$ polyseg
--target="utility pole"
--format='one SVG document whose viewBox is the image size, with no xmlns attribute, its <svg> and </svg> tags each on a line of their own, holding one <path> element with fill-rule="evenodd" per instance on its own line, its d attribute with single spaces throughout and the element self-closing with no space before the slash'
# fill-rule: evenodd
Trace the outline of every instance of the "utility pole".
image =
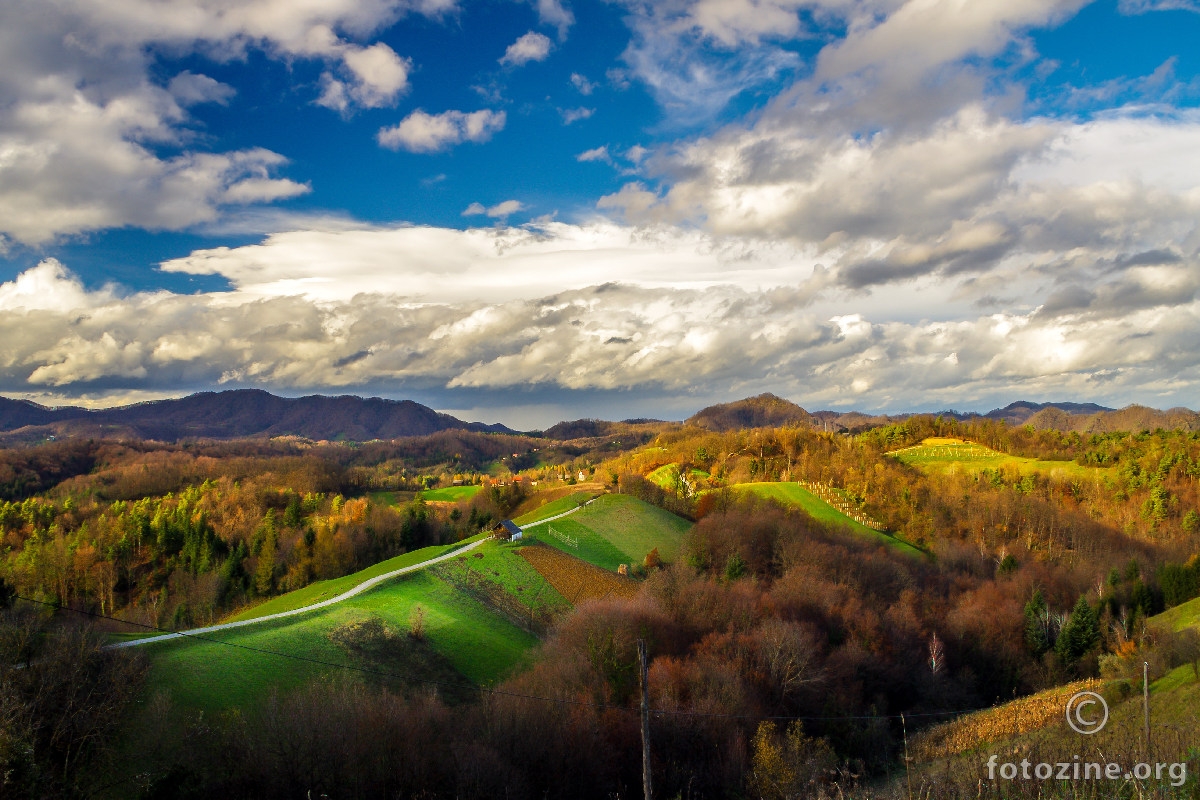
<svg viewBox="0 0 1200 800">
<path fill-rule="evenodd" d="M 643 766 L 643 780 L 644 800 L 652 800 L 649 733 L 648 669 L 646 644 L 644 639 L 637 640 L 640 667 L 641 703 L 641 722 Z"/>
<path fill-rule="evenodd" d="M 1151 750 L 1150 729 L 1150 714 L 1149 697 L 1148 674 L 1148 662 L 1144 662 L 1144 684 L 1143 688 L 1144 710 L 1144 730 L 1146 745 L 1147 758 L 1149 759 Z"/>
</svg>

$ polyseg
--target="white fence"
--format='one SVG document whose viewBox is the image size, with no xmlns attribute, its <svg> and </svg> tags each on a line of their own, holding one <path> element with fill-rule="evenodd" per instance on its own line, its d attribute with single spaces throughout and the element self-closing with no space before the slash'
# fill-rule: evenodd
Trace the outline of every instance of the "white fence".
<svg viewBox="0 0 1200 800">
<path fill-rule="evenodd" d="M 570 547 L 577 548 L 579 543 L 577 538 L 556 530 L 552 525 L 548 529 L 549 534 Z"/>
</svg>

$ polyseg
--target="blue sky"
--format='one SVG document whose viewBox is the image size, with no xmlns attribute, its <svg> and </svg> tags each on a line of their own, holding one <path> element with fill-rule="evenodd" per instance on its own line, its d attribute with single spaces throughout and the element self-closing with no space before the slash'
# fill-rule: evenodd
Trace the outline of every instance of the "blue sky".
<svg viewBox="0 0 1200 800">
<path fill-rule="evenodd" d="M 1018 398 L 1198 406 L 1200 249 L 1200 7 L 1191 0 L 1006 0 L 615 0 L 611 2 L 408 0 L 14 0 L 0 12 L 0 394 L 45 402 L 99 405 L 251 385 L 286 394 L 321 392 L 409 397 L 467 417 L 534 428 L 574 416 L 679 418 L 706 404 L 770 390 L 813 409 L 988 409 Z"/>
</svg>

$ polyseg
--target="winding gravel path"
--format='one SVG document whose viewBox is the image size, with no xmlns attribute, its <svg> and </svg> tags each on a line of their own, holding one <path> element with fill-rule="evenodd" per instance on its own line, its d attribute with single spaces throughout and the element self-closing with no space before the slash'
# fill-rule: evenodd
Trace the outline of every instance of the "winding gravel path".
<svg viewBox="0 0 1200 800">
<path fill-rule="evenodd" d="M 448 553 L 371 578 L 332 598 L 296 609 L 249 619 L 142 638 L 114 644 L 107 646 L 113 649 L 132 647 L 174 639 L 201 635 L 294 616 L 334 605 L 364 592 L 388 580 L 456 557 L 475 548 L 489 540 L 485 537 Z M 580 506 L 559 514 L 521 526 L 523 530 L 573 514 L 584 506 Z M 583 505 L 592 503 L 594 498 Z"/>
<path fill-rule="evenodd" d="M 333 605 L 362 593 L 392 578 L 448 560 L 474 549 L 489 539 L 483 538 L 437 557 L 373 577 L 334 597 L 300 608 L 259 617 L 155 636 L 108 645 L 113 649 L 137 646 L 183 637 L 200 635 L 298 615 Z"/>
</svg>

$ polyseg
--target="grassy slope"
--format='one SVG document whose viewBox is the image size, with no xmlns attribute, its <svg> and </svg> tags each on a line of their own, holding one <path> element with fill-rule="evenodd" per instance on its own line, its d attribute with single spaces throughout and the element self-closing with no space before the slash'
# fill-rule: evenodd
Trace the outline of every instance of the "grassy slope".
<svg viewBox="0 0 1200 800">
<path fill-rule="evenodd" d="M 964 754 L 979 752 L 986 754 L 1040 749 L 1044 752 L 1075 753 L 1081 737 L 1067 729 L 1058 701 L 1064 687 L 1056 687 L 938 727 L 953 738 L 952 728 L 974 729 L 974 735 L 961 736 L 961 742 L 976 740 L 976 746 L 962 750 Z M 1163 749 L 1159 754 L 1173 758 L 1183 753 L 1179 749 L 1200 746 L 1200 684 L 1190 665 L 1182 665 L 1151 683 L 1151 703 L 1152 737 Z M 1123 700 L 1107 691 L 1111 714 L 1110 721 L 1104 731 L 1088 741 L 1103 751 L 1115 752 L 1132 742 L 1140 744 L 1143 709 L 1138 681 L 1132 695 Z M 1044 697 L 1056 700 L 1049 724 L 1038 725 L 1020 735 L 992 739 L 978 736 L 979 729 L 986 729 L 988 717 L 1010 720 L 1025 716 L 1024 708 L 1038 705 Z M 1164 623 L 1178 631 L 1186 627 L 1200 628 L 1200 598 L 1196 598 L 1150 619 L 1152 623 Z M 917 738 L 917 750 L 931 737 L 927 734 Z"/>
<path fill-rule="evenodd" d="M 1052 461 L 1007 455 L 977 444 L 954 439 L 930 438 L 918 445 L 888 453 L 900 461 L 928 472 L 940 474 L 958 472 L 979 472 L 985 469 L 997 470 L 1005 467 L 1014 468 L 1022 474 L 1037 472 L 1054 477 L 1069 477 L 1095 479 L 1104 474 L 1106 470 L 1093 467 L 1085 467 L 1070 461 Z"/>
<path fill-rule="evenodd" d="M 572 492 L 567 496 L 552 501 L 514 519 L 518 525 L 524 525 L 566 512 L 579 507 L 583 503 L 595 496 L 595 492 Z"/>
<path fill-rule="evenodd" d="M 482 487 L 477 485 L 470 485 L 466 486 L 452 486 L 422 491 L 418 495 L 426 501 L 449 502 L 455 502 L 473 497 Z"/>
<path fill-rule="evenodd" d="M 798 506 L 817 520 L 831 525 L 848 527 L 855 534 L 875 540 L 904 552 L 921 555 L 921 550 L 902 540 L 869 528 L 846 516 L 820 498 L 795 483 L 759 482 L 733 485 L 732 489 L 736 491 L 746 491 L 761 497 L 774 499 L 786 504 Z"/>
<path fill-rule="evenodd" d="M 530 535 L 543 542 L 605 569 L 614 570 L 621 564 L 640 563 L 651 549 L 657 548 L 662 559 L 670 563 L 677 556 L 682 536 L 692 524 L 688 521 L 630 496 L 613 494 L 601 496 L 591 504 L 568 517 L 531 529 Z M 578 547 L 572 547 L 549 534 L 548 526 L 578 540 Z"/>
<path fill-rule="evenodd" d="M 963 783 L 974 788 L 976 779 L 988 777 L 980 768 L 991 754 L 1001 754 L 1001 761 L 1019 762 L 1024 756 L 1034 763 L 1041 761 L 1058 762 L 1077 754 L 1085 761 L 1113 761 L 1131 764 L 1145 758 L 1142 742 L 1143 709 L 1140 692 L 1135 692 L 1123 701 L 1109 691 L 1101 690 L 1108 700 L 1111 715 L 1103 731 L 1090 736 L 1082 736 L 1068 728 L 1063 710 L 1066 704 L 1057 704 L 1045 725 L 1017 735 L 992 739 L 964 737 L 959 742 L 958 754 L 946 759 L 938 758 L 928 761 L 919 757 L 914 765 L 922 772 L 927 769 L 933 774 L 957 774 L 966 778 Z M 1190 680 L 1176 685 L 1169 691 L 1152 692 L 1150 699 L 1151 733 L 1157 761 L 1181 761 L 1200 744 L 1200 683 Z M 1001 717 L 1020 713 L 1020 707 L 1056 692 L 1062 692 L 1062 686 L 1037 695 L 1005 704 L 992 713 Z M 917 750 L 923 737 L 917 737 Z"/>
<path fill-rule="evenodd" d="M 665 489 L 669 490 L 673 488 L 672 472 L 678 468 L 677 464 L 672 463 L 659 467 L 646 475 L 646 479 Z M 709 473 L 693 468 L 690 472 L 690 476 L 694 479 L 702 479 L 710 477 Z"/>
<path fill-rule="evenodd" d="M 617 570 L 620 564 L 640 563 L 645 554 L 637 558 L 632 557 L 595 532 L 592 528 L 574 521 L 578 514 L 531 529 L 526 538 L 546 544 L 572 556 L 607 570 Z M 562 537 L 572 537 L 577 545 L 572 545 Z"/>
<path fill-rule="evenodd" d="M 394 506 L 409 502 L 417 496 L 415 492 L 407 491 L 403 492 L 389 491 L 367 493 L 368 499 L 373 503 L 386 506 Z"/>
<path fill-rule="evenodd" d="M 334 597 L 373 577 L 427 560 L 456 549 L 478 538 L 485 538 L 487 534 L 481 534 L 465 541 L 449 545 L 427 547 L 392 558 L 355 573 L 339 578 L 316 582 L 306 587 L 272 599 L 238 613 L 224 621 L 236 621 L 250 619 L 299 608 Z"/>
<path fill-rule="evenodd" d="M 1178 631 L 1188 628 L 1200 629 L 1200 598 L 1195 598 L 1149 619 L 1149 623 L 1162 625 Z M 1192 667 L 1186 664 L 1174 669 L 1151 684 L 1151 692 L 1172 695 L 1185 689 L 1188 685 L 1196 683 L 1197 677 Z M 1196 696 L 1200 697 L 1200 689 Z"/>
<path fill-rule="evenodd" d="M 1150 622 L 1168 625 L 1173 629 L 1177 631 L 1187 627 L 1194 627 L 1200 629 L 1200 596 L 1164 612 L 1150 619 Z"/>
<path fill-rule="evenodd" d="M 488 543 L 472 551 L 465 559 L 455 559 L 443 568 L 457 571 L 469 569 L 477 576 L 502 589 L 524 607 L 529 609 L 532 605 L 557 611 L 569 609 L 569 602 L 545 580 L 519 553 L 521 545 L 498 541 Z"/>
<path fill-rule="evenodd" d="M 224 642 L 342 665 L 351 663 L 345 652 L 329 641 L 328 633 L 340 624 L 376 613 L 396 630 L 406 631 L 416 605 L 424 609 L 426 637 L 431 646 L 474 684 L 498 680 L 525 662 L 529 650 L 536 644 L 537 639 L 429 573 L 421 572 L 399 578 L 330 608 L 297 617 L 209 635 Z M 265 698 L 273 687 L 285 692 L 321 675 L 339 674 L 362 675 L 334 667 L 228 646 L 211 641 L 177 640 L 148 646 L 151 659 L 150 692 L 167 690 L 180 705 L 208 710 L 251 706 Z"/>
</svg>

